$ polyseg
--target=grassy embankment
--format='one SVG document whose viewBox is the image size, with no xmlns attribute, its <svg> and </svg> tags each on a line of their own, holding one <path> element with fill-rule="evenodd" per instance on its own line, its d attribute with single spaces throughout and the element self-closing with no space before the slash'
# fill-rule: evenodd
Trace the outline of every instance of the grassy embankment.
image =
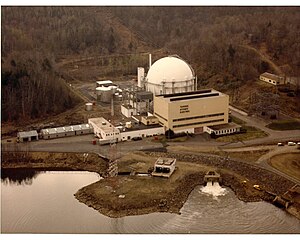
<svg viewBox="0 0 300 240">
<path fill-rule="evenodd" d="M 288 154 L 283 154 L 277 155 L 273 157 L 269 160 L 269 164 L 280 171 L 284 172 L 285 173 L 290 176 L 294 177 L 299 180 L 300 180 L 300 153 L 286 153 Z"/>
<path fill-rule="evenodd" d="M 36 152 L 1 152 L 1 168 L 22 168 L 45 169 L 59 169 L 78 170 L 82 170 L 87 171 L 96 172 L 103 176 L 107 168 L 107 162 L 99 157 L 97 154 L 91 153 L 85 155 L 82 153 L 74 153 Z"/>
<path fill-rule="evenodd" d="M 265 132 L 252 126 L 247 126 L 245 122 L 238 118 L 233 116 L 231 116 L 232 122 L 233 122 L 242 126 L 242 129 L 246 130 L 246 132 L 232 135 L 224 136 L 217 138 L 216 141 L 221 142 L 240 142 L 268 136 Z"/>
<path fill-rule="evenodd" d="M 296 120 L 277 120 L 279 121 L 274 121 L 266 126 L 267 127 L 273 130 L 285 131 L 286 130 L 300 130 L 300 122 Z"/>
</svg>

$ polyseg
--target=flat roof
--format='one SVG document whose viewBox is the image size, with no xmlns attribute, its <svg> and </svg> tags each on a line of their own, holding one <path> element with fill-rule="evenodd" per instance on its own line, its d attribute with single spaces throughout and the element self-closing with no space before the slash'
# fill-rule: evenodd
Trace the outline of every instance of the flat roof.
<svg viewBox="0 0 300 240">
<path fill-rule="evenodd" d="M 107 132 L 119 132 L 119 129 L 117 128 L 109 122 L 109 121 L 102 117 L 98 117 L 100 118 L 92 118 L 88 119 L 89 122 L 94 124 L 102 130 L 102 131 Z"/>
<path fill-rule="evenodd" d="M 159 157 L 155 163 L 155 164 L 160 165 L 172 165 L 176 160 L 177 159 L 173 158 Z"/>
<path fill-rule="evenodd" d="M 171 94 L 167 94 L 157 95 L 158 96 L 163 96 L 165 98 L 176 97 L 180 96 L 184 96 L 193 94 L 197 94 L 210 93 L 212 92 L 212 89 L 204 89 L 200 90 L 186 92 L 176 93 Z"/>
<path fill-rule="evenodd" d="M 206 98 L 220 96 L 224 95 L 224 94 L 220 92 L 213 89 L 202 89 L 204 90 L 199 90 L 195 91 L 178 93 L 172 94 L 168 94 L 158 95 L 155 97 L 160 97 L 165 99 L 171 102 L 176 101 L 188 100 L 195 99 Z"/>
<path fill-rule="evenodd" d="M 158 128 L 162 128 L 164 127 L 159 124 L 147 125 L 147 126 L 141 123 L 142 124 L 135 123 L 137 124 L 132 124 L 132 127 L 130 128 L 126 128 L 125 126 L 121 126 L 123 127 L 121 132 L 128 132 L 142 130 L 149 129 Z M 122 130 L 126 129 L 125 130 L 125 131 Z"/>
<path fill-rule="evenodd" d="M 233 122 L 229 122 L 231 123 L 222 124 L 213 126 L 209 126 L 210 129 L 215 130 L 225 130 L 235 128 L 240 128 L 241 126 Z"/>
<path fill-rule="evenodd" d="M 147 119 L 145 120 L 150 119 L 159 119 L 157 117 L 152 115 L 153 116 L 143 116 L 141 117 Z"/>
<path fill-rule="evenodd" d="M 96 83 L 100 85 L 109 84 L 113 83 L 112 82 L 111 80 L 105 80 L 101 81 L 97 81 Z"/>
<path fill-rule="evenodd" d="M 42 129 L 41 132 L 43 134 L 55 134 L 59 133 L 70 132 L 74 131 L 83 130 L 92 129 L 92 126 L 88 124 L 80 124 L 78 125 L 74 125 L 61 127 L 53 128 Z"/>
<path fill-rule="evenodd" d="M 36 130 L 34 130 L 30 131 L 18 132 L 19 137 L 23 138 L 27 137 L 38 136 L 38 134 Z"/>
<path fill-rule="evenodd" d="M 276 81 L 279 81 L 283 79 L 283 77 L 270 73 L 266 72 L 260 75 Z"/>
</svg>

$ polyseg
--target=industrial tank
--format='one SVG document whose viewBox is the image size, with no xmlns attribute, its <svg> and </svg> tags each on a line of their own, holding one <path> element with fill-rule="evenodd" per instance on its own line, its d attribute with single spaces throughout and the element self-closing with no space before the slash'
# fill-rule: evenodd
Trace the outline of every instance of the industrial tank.
<svg viewBox="0 0 300 240">
<path fill-rule="evenodd" d="M 98 101 L 106 103 L 110 103 L 112 98 L 113 92 L 111 88 L 109 87 L 97 87 L 96 89 L 97 99 Z"/>
<path fill-rule="evenodd" d="M 85 107 L 86 111 L 91 111 L 93 106 L 93 104 L 91 103 L 86 103 L 85 105 L 86 109 Z"/>
<path fill-rule="evenodd" d="M 110 88 L 112 92 L 112 94 L 116 93 L 118 88 L 117 86 L 110 86 L 107 88 Z"/>
</svg>

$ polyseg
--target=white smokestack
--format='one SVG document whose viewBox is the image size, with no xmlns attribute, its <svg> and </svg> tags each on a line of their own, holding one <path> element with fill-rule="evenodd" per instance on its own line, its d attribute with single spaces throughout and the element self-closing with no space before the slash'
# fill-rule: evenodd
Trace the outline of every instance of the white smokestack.
<svg viewBox="0 0 300 240">
<path fill-rule="evenodd" d="M 152 64 L 152 56 L 150 52 L 149 57 L 149 70 Z"/>
<path fill-rule="evenodd" d="M 138 67 L 137 70 L 138 87 L 142 87 L 145 73 L 144 72 L 144 68 L 142 67 Z"/>
</svg>

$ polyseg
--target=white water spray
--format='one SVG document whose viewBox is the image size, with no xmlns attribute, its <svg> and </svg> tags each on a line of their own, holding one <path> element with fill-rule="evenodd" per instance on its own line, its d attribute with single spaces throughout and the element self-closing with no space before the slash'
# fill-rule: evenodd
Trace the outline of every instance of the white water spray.
<svg viewBox="0 0 300 240">
<path fill-rule="evenodd" d="M 217 196 L 222 196 L 226 194 L 227 192 L 227 190 L 226 189 L 221 187 L 218 182 L 207 182 L 207 185 L 201 188 L 201 192 L 211 195 L 215 198 L 219 197 Z"/>
</svg>

